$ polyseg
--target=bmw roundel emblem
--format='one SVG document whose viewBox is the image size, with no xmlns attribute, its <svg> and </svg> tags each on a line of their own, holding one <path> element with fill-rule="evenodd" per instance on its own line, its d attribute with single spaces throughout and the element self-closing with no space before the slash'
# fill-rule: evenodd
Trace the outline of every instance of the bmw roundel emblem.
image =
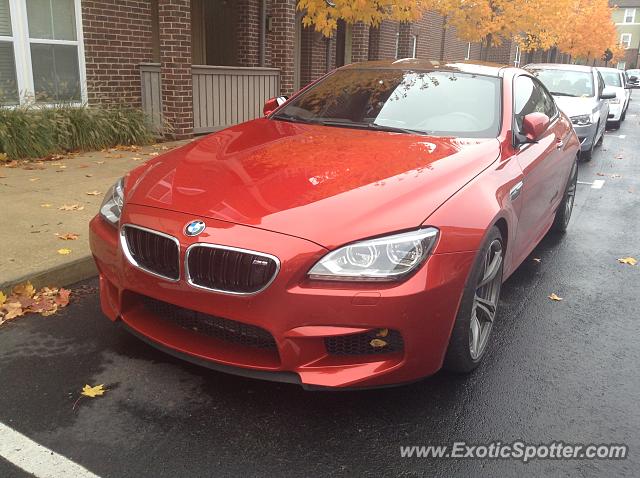
<svg viewBox="0 0 640 478">
<path fill-rule="evenodd" d="M 185 235 L 190 236 L 196 236 L 203 232 L 206 226 L 204 222 L 200 220 L 196 220 L 191 222 L 186 225 L 184 231 Z"/>
</svg>

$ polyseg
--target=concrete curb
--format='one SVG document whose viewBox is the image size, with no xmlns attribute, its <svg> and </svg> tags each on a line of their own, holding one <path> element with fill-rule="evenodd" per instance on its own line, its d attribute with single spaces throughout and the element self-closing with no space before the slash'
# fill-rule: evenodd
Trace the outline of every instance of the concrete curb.
<svg viewBox="0 0 640 478">
<path fill-rule="evenodd" d="M 92 256 L 88 254 L 72 261 L 41 271 L 32 272 L 25 276 L 12 278 L 0 284 L 0 290 L 8 295 L 13 287 L 18 284 L 30 281 L 36 289 L 46 286 L 64 287 L 97 275 L 97 270 Z"/>
</svg>

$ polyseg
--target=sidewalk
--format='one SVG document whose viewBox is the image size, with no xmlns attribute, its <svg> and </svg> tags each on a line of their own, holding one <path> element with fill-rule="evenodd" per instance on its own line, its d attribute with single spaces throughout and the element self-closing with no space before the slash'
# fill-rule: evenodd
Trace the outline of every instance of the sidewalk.
<svg viewBox="0 0 640 478">
<path fill-rule="evenodd" d="M 0 202 L 2 206 L 0 236 L 2 251 L 0 255 L 0 290 L 6 290 L 18 283 L 28 280 L 37 288 L 50 285 L 59 287 L 68 285 L 96 274 L 88 243 L 88 222 L 97 212 L 106 191 L 119 177 L 140 164 L 186 142 L 174 142 L 154 145 L 132 150 L 113 149 L 106 151 L 68 155 L 58 160 L 37 162 L 18 163 L 16 167 L 8 167 L 0 162 Z M 78 234 L 77 240 L 62 240 L 58 235 L 70 234 Z"/>
</svg>

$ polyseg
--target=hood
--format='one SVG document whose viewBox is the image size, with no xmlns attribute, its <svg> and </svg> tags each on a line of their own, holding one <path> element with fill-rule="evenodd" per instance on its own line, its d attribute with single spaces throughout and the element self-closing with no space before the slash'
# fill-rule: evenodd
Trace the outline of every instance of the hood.
<svg viewBox="0 0 640 478">
<path fill-rule="evenodd" d="M 595 97 L 579 97 L 553 96 L 558 106 L 567 116 L 571 117 L 581 115 L 591 114 L 595 111 L 597 104 Z"/>
<path fill-rule="evenodd" d="M 419 226 L 438 207 L 469 181 L 496 160 L 499 154 L 498 139 L 453 139 L 331 127 L 258 119 L 210 135 L 152 160 L 130 173 L 126 181 L 126 202 L 186 213 L 196 218 L 211 218 L 260 228 L 303 238 L 328 248 L 332 248 L 354 240 Z"/>
</svg>

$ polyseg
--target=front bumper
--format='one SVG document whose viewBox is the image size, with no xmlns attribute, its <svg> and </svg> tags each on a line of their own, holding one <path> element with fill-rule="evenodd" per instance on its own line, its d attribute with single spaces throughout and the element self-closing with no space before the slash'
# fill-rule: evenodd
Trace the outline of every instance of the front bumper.
<svg viewBox="0 0 640 478">
<path fill-rule="evenodd" d="M 611 104 L 610 102 L 609 109 L 608 122 L 613 122 L 620 121 L 623 109 L 624 104 L 623 103 L 617 104 Z"/>
<path fill-rule="evenodd" d="M 597 132 L 597 124 L 589 124 L 591 125 L 581 126 L 573 125 L 574 129 L 579 139 L 581 146 L 581 151 L 589 151 L 592 147 L 595 140 L 595 136 Z"/>
<path fill-rule="evenodd" d="M 305 272 L 328 251 L 314 243 L 294 237 L 221 221 L 208 220 L 206 231 L 195 239 L 182 235 L 182 228 L 193 216 L 128 204 L 123 221 L 167 233 L 179 239 L 182 261 L 187 247 L 197 241 L 247 248 L 275 255 L 281 260 L 280 272 L 268 288 L 253 296 L 236 296 L 197 289 L 187 284 L 182 271 L 180 280 L 174 282 L 151 275 L 131 265 L 123 254 L 116 230 L 96 216 L 89 227 L 91 248 L 100 274 L 101 304 L 104 313 L 150 343 L 171 353 L 212 368 L 242 375 L 301 384 L 306 388 L 336 388 L 375 387 L 408 382 L 433 374 L 441 367 L 465 281 L 476 253 L 433 254 L 421 269 L 404 282 L 396 284 L 345 284 L 308 282 Z M 274 350 L 264 350 L 236 344 L 180 327 L 144 307 L 146 297 L 184 308 L 264 329 L 272 335 L 276 346 Z M 376 354 L 329 354 L 325 339 L 371 333 L 386 329 L 399 333 L 402 338 L 402 350 Z"/>
</svg>

